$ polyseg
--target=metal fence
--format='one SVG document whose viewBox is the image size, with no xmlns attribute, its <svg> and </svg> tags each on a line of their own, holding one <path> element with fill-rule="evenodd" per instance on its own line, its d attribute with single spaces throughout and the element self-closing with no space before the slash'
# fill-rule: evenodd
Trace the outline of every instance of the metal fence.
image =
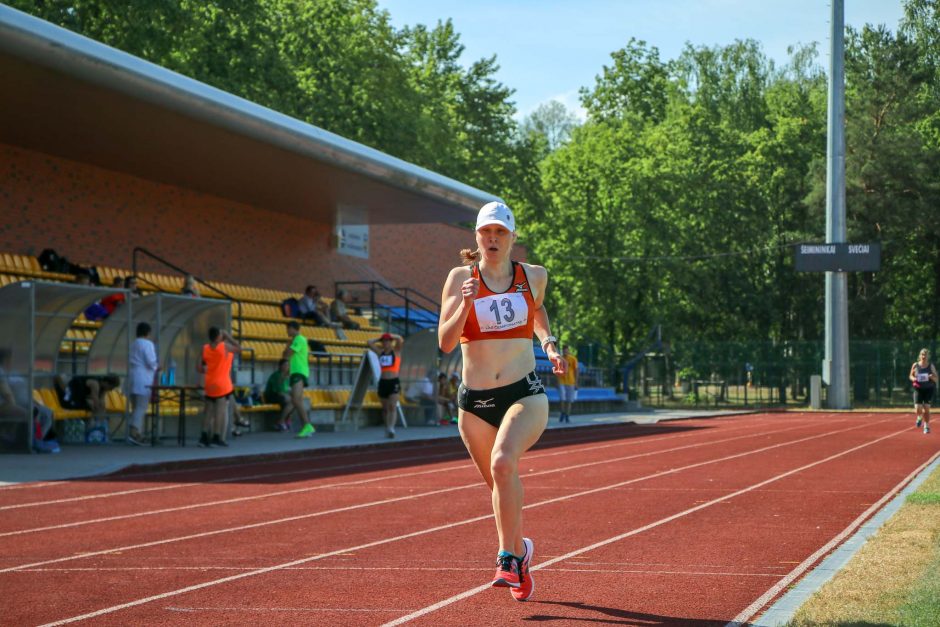
<svg viewBox="0 0 940 627">
<path fill-rule="evenodd" d="M 824 355 L 823 342 L 673 342 L 661 351 L 648 354 L 628 368 L 624 368 L 610 376 L 619 390 L 649 406 L 733 407 L 804 406 L 809 404 L 810 376 L 820 374 Z M 886 341 L 855 341 L 850 343 L 850 391 L 852 407 L 889 407 L 906 406 L 912 404 L 912 389 L 908 376 L 911 364 L 916 360 L 920 349 L 926 347 L 935 356 L 938 340 Z"/>
</svg>

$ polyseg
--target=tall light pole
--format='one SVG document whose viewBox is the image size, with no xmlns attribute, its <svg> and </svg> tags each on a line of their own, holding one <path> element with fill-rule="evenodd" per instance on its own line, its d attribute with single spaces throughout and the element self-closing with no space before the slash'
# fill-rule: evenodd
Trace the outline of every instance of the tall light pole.
<svg viewBox="0 0 940 627">
<path fill-rule="evenodd" d="M 845 173 L 844 90 L 844 0 L 831 0 L 830 64 L 828 98 L 827 177 L 827 208 L 826 239 L 828 243 L 846 243 Z M 823 378 L 829 386 L 826 405 L 832 409 L 846 409 L 850 408 L 849 391 L 849 350 L 848 339 L 847 272 L 826 272 L 825 279 L 826 290 L 825 303 L 825 359 L 823 365 Z"/>
</svg>

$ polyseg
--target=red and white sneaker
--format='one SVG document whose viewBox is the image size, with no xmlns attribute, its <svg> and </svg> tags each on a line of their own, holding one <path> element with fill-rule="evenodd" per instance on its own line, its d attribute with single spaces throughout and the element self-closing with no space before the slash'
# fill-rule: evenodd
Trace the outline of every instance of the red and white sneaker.
<svg viewBox="0 0 940 627">
<path fill-rule="evenodd" d="M 530 572 L 530 564 L 534 551 L 534 544 L 532 540 L 528 538 L 523 538 L 525 553 L 522 561 L 519 567 L 519 574 L 520 584 L 518 588 L 511 588 L 510 591 L 514 600 L 522 602 L 526 601 L 531 597 L 534 592 L 535 587 L 534 580 Z"/>
<path fill-rule="evenodd" d="M 514 556 L 506 554 L 498 556 L 497 561 L 497 570 L 491 585 L 494 587 L 503 587 L 518 588 L 520 585 L 520 560 Z"/>
</svg>

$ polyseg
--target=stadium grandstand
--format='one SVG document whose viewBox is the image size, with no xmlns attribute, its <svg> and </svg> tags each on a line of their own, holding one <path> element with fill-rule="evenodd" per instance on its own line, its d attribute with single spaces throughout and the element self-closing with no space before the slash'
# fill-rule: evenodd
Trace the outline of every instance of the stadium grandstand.
<svg viewBox="0 0 940 627">
<path fill-rule="evenodd" d="M 176 318 L 156 320 L 159 352 L 164 372 L 175 369 L 175 383 L 196 384 L 199 377 L 192 366 L 209 324 L 226 325 L 243 346 L 235 371 L 236 386 L 262 386 L 286 347 L 284 300 L 299 296 L 306 284 L 317 284 L 325 295 L 346 289 L 359 330 L 304 325 L 303 334 L 314 343 L 312 379 L 306 393 L 321 423 L 333 424 L 347 404 L 370 338 L 389 329 L 407 336 L 436 327 L 440 288 L 459 251 L 473 239 L 462 225 L 493 195 L 348 140 L 14 10 L 0 6 L 0 70 L 5 78 L 5 95 L 0 104 L 0 314 L 0 346 L 13 350 L 9 374 L 28 379 L 35 398 L 53 409 L 57 420 L 87 419 L 85 410 L 63 408 L 51 386 L 52 376 L 112 372 L 124 377 L 132 325 L 147 315 Z M 136 276 L 143 296 L 132 304 L 132 320 L 92 321 L 83 316 L 87 305 L 108 294 L 114 277 Z M 403 353 L 403 372 L 424 373 L 438 368 L 438 355 L 426 348 Z M 185 275 L 196 276 L 204 307 L 187 306 L 180 296 Z M 107 394 L 108 412 L 124 415 L 128 403 L 119 389 Z M 53 250 L 69 263 L 51 268 L 40 263 L 40 251 Z M 73 268 L 87 269 L 97 279 L 94 285 L 77 285 Z M 181 411 L 178 399 L 161 402 L 157 414 L 171 416 Z M 258 404 L 241 409 L 264 417 L 277 407 Z M 380 407 L 372 388 L 361 405 L 366 410 Z M 14 448 L 29 449 L 28 428 Z M 191 404 L 184 411 L 192 416 L 202 410 Z M 525 260 L 525 248 L 519 245 L 516 257 Z"/>
</svg>

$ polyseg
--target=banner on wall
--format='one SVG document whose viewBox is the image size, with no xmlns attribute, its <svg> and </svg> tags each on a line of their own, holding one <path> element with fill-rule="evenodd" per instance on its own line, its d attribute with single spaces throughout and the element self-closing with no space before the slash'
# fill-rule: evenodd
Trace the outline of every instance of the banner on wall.
<svg viewBox="0 0 940 627">
<path fill-rule="evenodd" d="M 342 254 L 365 259 L 369 259 L 369 236 L 368 213 L 363 209 L 345 206 L 341 206 L 337 208 L 336 221 L 336 229 L 335 238 L 337 251 Z"/>
</svg>

